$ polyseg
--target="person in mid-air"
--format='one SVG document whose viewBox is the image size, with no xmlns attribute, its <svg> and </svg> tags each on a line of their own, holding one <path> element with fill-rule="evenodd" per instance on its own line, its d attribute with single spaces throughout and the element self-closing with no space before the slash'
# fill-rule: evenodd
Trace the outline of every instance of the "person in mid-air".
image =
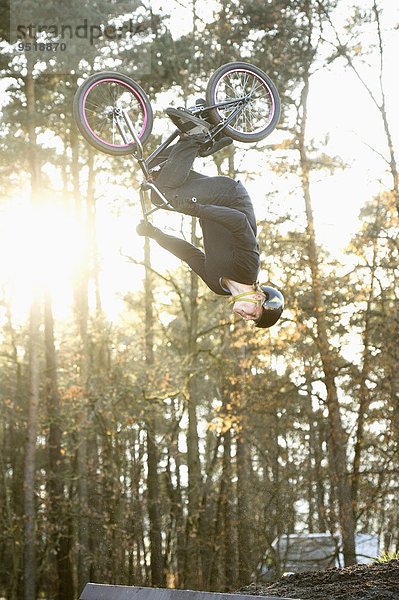
<svg viewBox="0 0 399 600">
<path fill-rule="evenodd" d="M 250 197 L 241 183 L 225 176 L 205 176 L 191 169 L 196 156 L 207 156 L 233 142 L 230 137 L 221 137 L 214 142 L 210 141 L 208 133 L 210 126 L 204 119 L 198 118 L 183 109 L 168 108 L 166 112 L 181 132 L 179 142 L 166 149 L 165 153 L 157 158 L 157 162 L 163 161 L 159 172 L 153 171 L 156 179 L 156 185 L 174 209 L 184 214 L 198 217 L 203 234 L 204 252 L 182 239 L 166 234 L 148 222 L 142 221 L 137 227 L 137 233 L 154 239 L 163 247 L 188 264 L 193 271 L 199 275 L 210 289 L 218 295 L 232 295 L 233 310 L 245 320 L 254 322 L 255 327 L 266 328 L 276 323 L 282 312 L 285 303 L 282 294 L 272 287 L 257 284 L 260 262 L 259 246 L 256 237 L 257 232 L 255 215 Z M 152 191 L 152 200 L 156 205 L 158 200 Z"/>
</svg>

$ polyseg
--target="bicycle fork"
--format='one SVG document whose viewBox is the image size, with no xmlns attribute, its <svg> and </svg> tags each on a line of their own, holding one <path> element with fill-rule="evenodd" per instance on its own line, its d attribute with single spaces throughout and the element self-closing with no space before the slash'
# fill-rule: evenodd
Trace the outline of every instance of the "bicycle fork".
<svg viewBox="0 0 399 600">
<path fill-rule="evenodd" d="M 145 181 L 140 186 L 139 194 L 144 220 L 148 223 L 148 216 L 161 208 L 173 211 L 173 207 L 168 202 L 164 195 L 160 191 L 153 183 L 146 162 L 143 157 L 143 147 L 139 137 L 135 130 L 128 114 L 127 110 L 124 109 L 114 116 L 118 129 L 126 145 L 130 142 L 126 133 L 123 123 L 125 123 L 135 142 L 136 146 L 132 152 L 137 151 L 137 155 L 136 158 L 145 177 Z M 146 191 L 152 190 L 163 203 L 147 210 Z"/>
</svg>

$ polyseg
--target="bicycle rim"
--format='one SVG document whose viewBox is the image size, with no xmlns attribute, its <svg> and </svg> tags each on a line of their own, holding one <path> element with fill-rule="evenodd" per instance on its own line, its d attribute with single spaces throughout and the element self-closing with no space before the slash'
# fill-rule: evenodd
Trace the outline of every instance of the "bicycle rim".
<svg viewBox="0 0 399 600">
<path fill-rule="evenodd" d="M 82 103 L 83 118 L 87 128 L 97 141 L 114 148 L 121 148 L 129 146 L 135 142 L 127 128 L 123 123 L 123 129 L 129 142 L 125 142 L 117 125 L 117 114 L 126 109 L 140 138 L 146 129 L 148 116 L 146 107 L 141 97 L 135 89 L 126 82 L 108 77 L 92 84 L 85 93 Z"/>
<path fill-rule="evenodd" d="M 232 100 L 247 98 L 248 101 L 237 116 L 229 123 L 229 128 L 240 134 L 255 135 L 262 132 L 269 126 L 273 119 L 275 112 L 275 101 L 272 91 L 264 79 L 251 71 L 244 68 L 234 68 L 221 76 L 215 87 L 213 100 L 215 104 Z M 235 109 L 236 105 L 232 107 L 218 107 L 216 110 L 219 115 L 221 120 L 228 118 Z"/>
</svg>

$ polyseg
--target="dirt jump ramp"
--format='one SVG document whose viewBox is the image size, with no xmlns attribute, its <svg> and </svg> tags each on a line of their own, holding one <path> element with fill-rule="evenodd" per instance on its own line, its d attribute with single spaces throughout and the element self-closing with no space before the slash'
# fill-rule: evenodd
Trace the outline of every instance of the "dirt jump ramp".
<svg viewBox="0 0 399 600">
<path fill-rule="evenodd" d="M 186 590 L 140 587 L 88 583 L 83 590 L 79 600 L 255 600 L 258 598 L 261 600 L 276 600 L 277 597 L 234 594 L 230 593 L 217 593 Z M 277 600 L 298 600 L 294 598 L 280 598 Z"/>
</svg>

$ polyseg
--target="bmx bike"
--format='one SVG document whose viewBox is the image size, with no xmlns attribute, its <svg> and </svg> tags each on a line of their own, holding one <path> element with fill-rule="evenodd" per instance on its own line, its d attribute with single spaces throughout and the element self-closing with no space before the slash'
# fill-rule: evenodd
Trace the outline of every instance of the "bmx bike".
<svg viewBox="0 0 399 600">
<path fill-rule="evenodd" d="M 145 92 L 139 84 L 124 74 L 106 71 L 97 73 L 87 78 L 76 91 L 73 104 L 73 112 L 76 123 L 82 135 L 89 144 L 98 150 L 116 156 L 132 154 L 139 164 L 144 177 L 140 187 L 140 197 L 144 220 L 147 221 L 149 215 L 160 208 L 174 210 L 154 183 L 153 170 L 149 165 L 179 136 L 180 132 L 177 128 L 148 158 L 144 158 L 143 147 L 151 132 L 153 123 L 153 114 L 151 104 Z M 211 144 L 221 132 L 236 141 L 248 143 L 260 141 L 272 132 L 277 125 L 280 114 L 280 101 L 277 89 L 268 75 L 256 66 L 243 62 L 233 62 L 222 65 L 214 72 L 207 84 L 205 100 L 188 109 L 191 114 L 204 119 L 210 123 L 209 140 Z M 158 198 L 154 208 L 146 200 L 146 193 L 151 189 Z"/>
</svg>

